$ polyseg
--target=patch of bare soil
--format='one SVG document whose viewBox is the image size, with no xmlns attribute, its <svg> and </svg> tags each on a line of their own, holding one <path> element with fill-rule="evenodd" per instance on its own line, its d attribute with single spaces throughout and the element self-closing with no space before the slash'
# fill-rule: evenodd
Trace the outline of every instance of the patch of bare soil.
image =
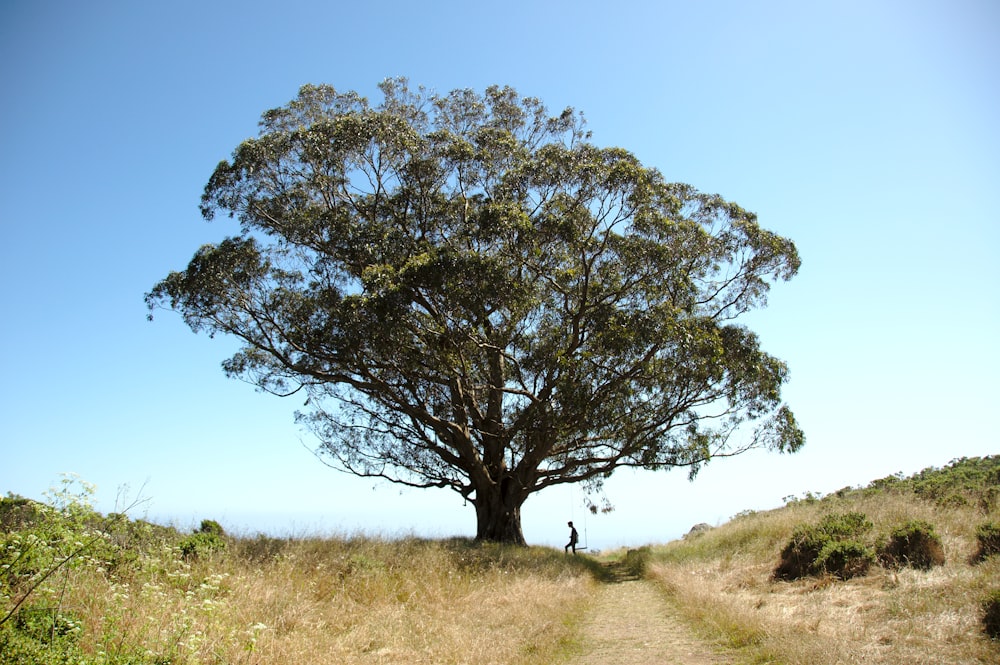
<svg viewBox="0 0 1000 665">
<path fill-rule="evenodd" d="M 665 600 L 650 582 L 632 579 L 627 581 L 601 585 L 597 592 L 598 596 L 583 623 L 582 635 L 583 653 L 572 662 L 578 665 L 637 665 L 654 664 L 721 665 L 729 661 L 695 636 L 683 623 Z"/>
</svg>

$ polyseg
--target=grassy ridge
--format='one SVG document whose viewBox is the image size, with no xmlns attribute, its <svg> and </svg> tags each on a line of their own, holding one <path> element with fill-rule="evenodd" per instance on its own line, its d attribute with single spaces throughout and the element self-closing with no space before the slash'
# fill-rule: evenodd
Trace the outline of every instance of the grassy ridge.
<svg viewBox="0 0 1000 665">
<path fill-rule="evenodd" d="M 574 621 L 595 584 L 591 561 L 546 548 L 522 548 L 481 545 L 462 539 L 436 541 L 365 538 L 230 538 L 214 522 L 206 521 L 197 533 L 187 535 L 153 525 L 99 516 L 77 500 L 51 506 L 4 498 L 0 518 L 5 523 L 0 542 L 0 612 L 7 616 L 0 627 L 0 664 L 48 663 L 119 665 L 222 663 L 468 663 L 527 664 L 551 662 L 571 647 Z"/>
<path fill-rule="evenodd" d="M 958 460 L 941 469 L 928 469 L 910 478 L 894 476 L 857 489 L 846 488 L 830 496 L 794 500 L 778 510 L 740 515 L 727 524 L 654 549 L 648 574 L 660 583 L 686 615 L 707 637 L 741 651 L 748 662 L 812 665 L 827 663 L 1000 663 L 1000 644 L 984 635 L 984 600 L 1000 586 L 1000 556 L 980 557 L 979 526 L 1000 521 L 997 489 L 1000 485 L 1000 456 Z M 774 576 L 782 551 L 798 527 L 820 523 L 826 517 L 860 512 L 874 524 L 867 537 L 875 548 L 903 524 L 921 519 L 934 527 L 945 550 L 946 563 L 926 570 L 875 566 L 866 575 L 848 580 L 820 574 L 782 582 Z"/>
<path fill-rule="evenodd" d="M 209 519 L 192 535 L 118 515 L 100 516 L 89 505 L 90 486 L 70 479 L 43 504 L 16 497 L 0 498 L 0 664 L 145 665 L 295 663 L 486 663 L 526 665 L 564 661 L 576 651 L 579 622 L 598 583 L 644 576 L 658 583 L 704 637 L 726 647 L 744 662 L 792 665 L 940 663 L 1000 663 L 1000 643 L 984 636 L 985 598 L 1000 595 L 1000 556 L 983 551 L 985 538 L 1000 536 L 1000 456 L 962 460 L 906 478 L 895 476 L 825 497 L 807 496 L 774 511 L 741 514 L 728 523 L 670 544 L 590 558 L 565 556 L 561 550 L 484 545 L 465 540 L 231 537 Z M 804 525 L 837 524 L 836 515 L 864 515 L 863 546 L 875 550 L 904 524 L 927 523 L 940 538 L 946 561 L 925 570 L 875 564 L 865 575 L 844 580 L 821 570 L 786 582 L 775 575 L 782 551 Z M 999 601 L 993 621 L 1000 623 Z"/>
</svg>

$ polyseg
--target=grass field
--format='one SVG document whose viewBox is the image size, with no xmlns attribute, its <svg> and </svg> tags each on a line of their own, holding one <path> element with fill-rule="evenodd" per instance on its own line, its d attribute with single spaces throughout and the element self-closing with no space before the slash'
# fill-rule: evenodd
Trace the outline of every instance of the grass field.
<svg viewBox="0 0 1000 665">
<path fill-rule="evenodd" d="M 1000 587 L 1000 556 L 974 561 L 980 548 L 977 525 L 998 521 L 997 489 L 1000 485 L 1000 458 L 985 459 L 924 472 L 926 483 L 889 479 L 864 489 L 845 490 L 825 498 L 794 501 L 780 509 L 738 517 L 717 528 L 653 549 L 648 571 L 705 637 L 739 650 L 746 662 L 812 665 L 851 663 L 912 664 L 1000 663 L 1000 643 L 987 638 L 983 630 L 984 601 Z M 874 525 L 864 538 L 875 546 L 884 541 L 897 525 L 917 518 L 931 525 L 939 535 L 946 557 L 945 564 L 927 569 L 873 566 L 866 575 L 844 580 L 818 573 L 789 581 L 776 580 L 774 574 L 782 552 L 798 525 L 818 523 L 826 514 L 863 513 Z"/>
<path fill-rule="evenodd" d="M 0 501 L 0 664 L 60 663 L 113 665 L 223 663 L 547 663 L 565 653 L 574 636 L 573 621 L 591 594 L 599 566 L 585 557 L 566 557 L 561 550 L 480 544 L 464 539 L 437 541 L 348 537 L 278 539 L 265 536 L 233 537 L 209 519 L 192 535 L 118 515 L 102 516 L 90 509 L 88 485 L 70 477 L 42 503 L 11 496 Z"/>
<path fill-rule="evenodd" d="M 983 632 L 987 596 L 1000 590 L 1000 556 L 982 556 L 984 526 L 999 523 L 1000 457 L 959 462 L 906 479 L 891 478 L 822 498 L 808 497 L 772 511 L 741 515 L 720 526 L 665 545 L 593 556 L 566 556 L 561 550 L 499 546 L 460 539 L 436 541 L 350 537 L 277 539 L 265 536 L 233 537 L 209 519 L 193 534 L 116 515 L 100 516 L 89 507 L 87 486 L 70 479 L 43 504 L 13 496 L 0 500 L 0 665 L 31 664 L 117 665 L 315 663 L 479 663 L 524 665 L 567 661 L 579 650 L 580 622 L 614 560 L 620 578 L 644 577 L 654 581 L 705 641 L 730 650 L 734 662 L 815 665 L 850 663 L 1000 663 L 1000 643 Z M 899 524 L 918 519 L 938 533 L 945 563 L 925 569 L 896 565 L 874 555 L 867 573 L 847 578 L 819 570 L 789 580 L 774 575 L 784 549 L 802 528 L 842 514 L 861 514 L 865 523 L 857 547 L 877 551 Z"/>
</svg>

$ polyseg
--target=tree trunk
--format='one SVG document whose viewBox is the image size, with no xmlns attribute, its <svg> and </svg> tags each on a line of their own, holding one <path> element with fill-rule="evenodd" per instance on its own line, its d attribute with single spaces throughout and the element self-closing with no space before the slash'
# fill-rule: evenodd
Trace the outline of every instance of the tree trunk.
<svg viewBox="0 0 1000 665">
<path fill-rule="evenodd" d="M 477 540 L 520 545 L 526 545 L 521 526 L 521 516 L 520 509 L 524 499 L 512 496 L 509 492 L 501 492 L 499 487 L 490 487 L 492 491 L 482 492 L 477 491 L 477 495 L 473 502 L 476 508 L 477 520 Z"/>
</svg>

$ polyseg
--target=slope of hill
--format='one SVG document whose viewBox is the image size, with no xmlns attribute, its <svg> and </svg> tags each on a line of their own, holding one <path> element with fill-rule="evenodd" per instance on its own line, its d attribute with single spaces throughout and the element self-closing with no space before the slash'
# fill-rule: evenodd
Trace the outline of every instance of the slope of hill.
<svg viewBox="0 0 1000 665">
<path fill-rule="evenodd" d="M 748 662 L 812 665 L 827 663 L 874 663 L 900 665 L 918 662 L 960 664 L 1000 662 L 1000 642 L 987 636 L 985 616 L 1000 586 L 1000 556 L 994 554 L 1000 513 L 1000 456 L 956 460 L 944 468 L 929 468 L 909 478 L 894 476 L 873 482 L 866 488 L 846 488 L 831 495 L 790 501 L 782 508 L 766 512 L 742 514 L 718 528 L 697 532 L 653 551 L 648 571 L 702 634 L 740 652 Z M 915 554 L 900 555 L 900 539 L 911 546 L 939 543 L 944 555 L 944 564 L 928 563 Z M 808 562 L 791 573 L 780 565 L 791 557 L 810 552 L 823 560 Z M 928 537 L 913 537 L 913 527 Z"/>
<path fill-rule="evenodd" d="M 0 664 L 151 665 L 198 663 L 367 663 L 409 662 L 519 664 L 565 662 L 577 655 L 603 652 L 589 640 L 584 617 L 597 615 L 598 629 L 639 609 L 633 600 L 601 605 L 595 585 L 620 581 L 646 588 L 656 583 L 673 605 L 670 617 L 681 616 L 710 646 L 703 661 L 805 665 L 864 663 L 899 665 L 912 663 L 963 664 L 1000 662 L 1000 642 L 987 636 L 1000 632 L 1000 456 L 959 460 L 906 478 L 895 476 L 823 497 L 809 496 L 772 511 L 742 514 L 718 528 L 695 531 L 679 542 L 599 557 L 565 555 L 561 550 L 496 546 L 461 540 L 231 537 L 212 519 L 190 534 L 118 515 L 101 516 L 90 507 L 87 484 L 69 480 L 43 504 L 16 496 L 0 497 Z M 630 648 L 627 662 L 647 662 L 649 652 Z M 667 614 L 652 609 L 651 617 L 670 635 Z"/>
<path fill-rule="evenodd" d="M 589 602 L 601 569 L 593 560 L 545 548 L 502 547 L 460 539 L 432 541 L 354 536 L 314 538 L 231 537 L 212 519 L 190 534 L 117 515 L 102 516 L 91 509 L 86 496 L 71 483 L 47 504 L 12 496 L 0 499 L 0 665 L 163 665 L 297 663 L 489 663 L 527 665 L 553 662 L 569 649 L 575 634 L 574 620 Z"/>
</svg>

